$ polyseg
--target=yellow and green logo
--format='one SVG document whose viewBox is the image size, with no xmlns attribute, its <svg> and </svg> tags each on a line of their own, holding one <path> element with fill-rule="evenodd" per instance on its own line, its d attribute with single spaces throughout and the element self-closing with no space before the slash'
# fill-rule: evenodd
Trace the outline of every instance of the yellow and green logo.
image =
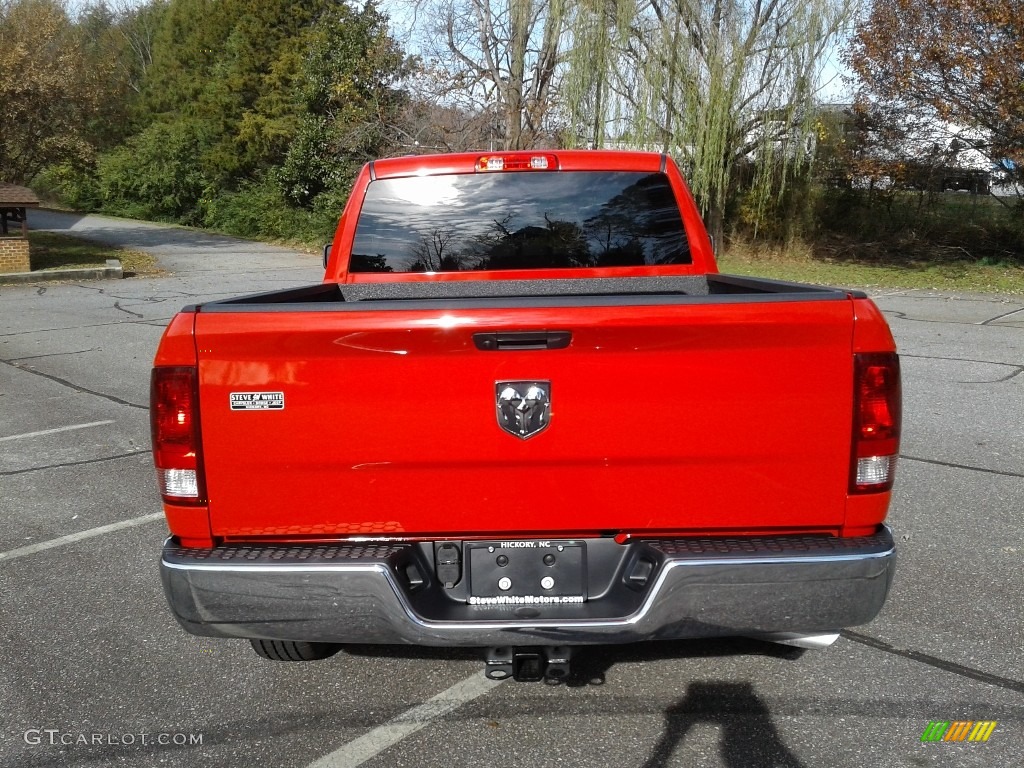
<svg viewBox="0 0 1024 768">
<path fill-rule="evenodd" d="M 930 721 L 921 736 L 921 742 L 964 742 L 987 742 L 997 725 L 997 721 Z"/>
</svg>

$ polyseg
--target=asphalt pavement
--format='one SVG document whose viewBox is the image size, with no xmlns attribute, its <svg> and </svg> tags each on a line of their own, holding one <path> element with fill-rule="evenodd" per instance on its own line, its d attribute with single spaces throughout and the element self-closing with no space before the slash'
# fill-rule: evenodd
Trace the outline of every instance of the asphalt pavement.
<svg viewBox="0 0 1024 768">
<path fill-rule="evenodd" d="M 1024 298 L 911 291 L 875 291 L 897 338 L 904 370 L 905 430 L 891 519 L 900 557 L 895 586 L 879 619 L 846 632 L 829 650 L 802 652 L 747 640 L 690 641 L 580 650 L 568 685 L 489 683 L 475 651 L 354 647 L 322 663 L 284 664 L 259 660 L 245 642 L 196 638 L 181 631 L 166 608 L 156 568 L 164 527 L 149 453 L 148 372 L 162 329 L 182 304 L 315 283 L 322 278 L 319 257 L 160 225 L 32 211 L 29 223 L 154 252 L 166 274 L 155 278 L 0 287 L 0 766 L 369 766 L 726 766 L 1019 766 L 1024 756 Z M 996 721 L 987 742 L 921 742 L 930 721 Z"/>
</svg>

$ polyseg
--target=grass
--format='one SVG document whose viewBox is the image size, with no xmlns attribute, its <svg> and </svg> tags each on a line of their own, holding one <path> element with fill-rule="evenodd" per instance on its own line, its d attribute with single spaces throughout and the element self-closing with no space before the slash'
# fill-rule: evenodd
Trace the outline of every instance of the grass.
<svg viewBox="0 0 1024 768">
<path fill-rule="evenodd" d="M 853 288 L 929 289 L 933 290 L 1013 294 L 1024 294 L 1024 265 L 1012 262 L 990 264 L 980 260 L 953 258 L 948 252 L 936 251 L 929 255 L 918 253 L 912 258 L 898 261 L 873 257 L 870 248 L 865 247 L 863 257 L 850 256 L 849 249 L 856 251 L 857 246 L 797 243 L 786 248 L 735 241 L 718 260 L 722 272 Z"/>
<path fill-rule="evenodd" d="M 153 256 L 137 251 L 120 249 L 53 232 L 29 231 L 31 271 L 41 271 L 72 268 L 105 267 L 107 259 L 118 259 L 121 263 L 125 275 L 151 275 L 159 273 L 156 260 Z"/>
</svg>

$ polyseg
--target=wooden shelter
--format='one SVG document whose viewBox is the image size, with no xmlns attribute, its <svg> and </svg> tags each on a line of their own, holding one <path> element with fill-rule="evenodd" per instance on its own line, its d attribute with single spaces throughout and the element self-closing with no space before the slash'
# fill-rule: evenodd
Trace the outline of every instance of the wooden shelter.
<svg viewBox="0 0 1024 768">
<path fill-rule="evenodd" d="M 30 255 L 27 222 L 27 208 L 38 207 L 40 202 L 37 196 L 28 188 L 0 182 L 0 272 L 30 272 Z M 12 228 L 12 224 L 21 226 Z"/>
</svg>

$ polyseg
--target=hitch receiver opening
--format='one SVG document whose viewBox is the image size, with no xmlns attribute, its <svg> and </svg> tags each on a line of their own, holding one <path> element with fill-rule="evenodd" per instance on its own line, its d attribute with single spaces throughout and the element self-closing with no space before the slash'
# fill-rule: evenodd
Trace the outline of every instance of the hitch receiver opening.
<svg viewBox="0 0 1024 768">
<path fill-rule="evenodd" d="M 485 674 L 489 679 L 500 680 L 511 678 L 519 682 L 537 682 L 543 680 L 557 681 L 566 679 L 570 675 L 571 655 L 571 648 L 566 646 L 516 647 L 505 646 L 489 648 L 486 655 Z"/>
</svg>

